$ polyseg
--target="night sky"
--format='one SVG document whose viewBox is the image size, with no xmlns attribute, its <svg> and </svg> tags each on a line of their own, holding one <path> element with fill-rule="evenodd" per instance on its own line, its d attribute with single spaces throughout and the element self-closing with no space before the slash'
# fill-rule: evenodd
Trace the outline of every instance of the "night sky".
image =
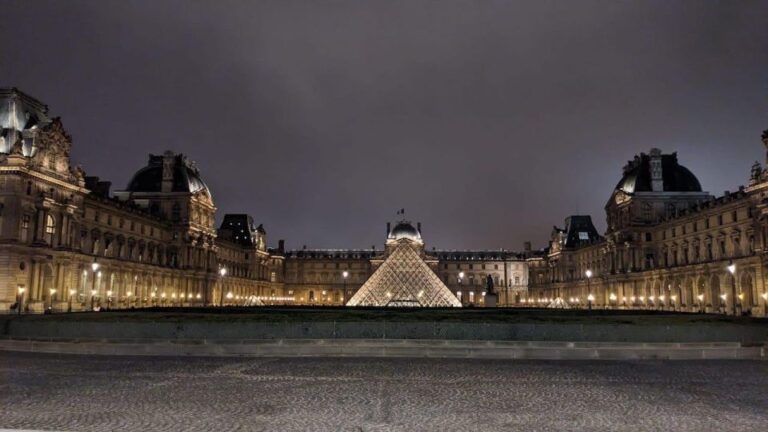
<svg viewBox="0 0 768 432">
<path fill-rule="evenodd" d="M 764 1 L 361 1 L 60 1 L 0 0 L 0 87 L 16 86 L 45 102 L 73 136 L 73 159 L 89 173 L 113 181 L 113 189 L 122 189 L 150 152 L 179 151 L 198 162 L 220 213 L 248 212 L 266 226 L 272 246 L 282 237 L 290 248 L 364 248 L 383 245 L 386 224 L 403 207 L 409 219 L 422 222 L 427 247 L 459 249 L 521 249 L 525 239 L 544 247 L 552 227 L 570 214 L 591 214 L 602 233 L 605 226 L 603 208 L 628 159 L 653 147 L 678 152 L 680 161 L 697 175 L 705 189 L 717 195 L 747 182 L 752 162 L 765 159 L 759 133 L 768 127 L 768 2 Z"/>
</svg>

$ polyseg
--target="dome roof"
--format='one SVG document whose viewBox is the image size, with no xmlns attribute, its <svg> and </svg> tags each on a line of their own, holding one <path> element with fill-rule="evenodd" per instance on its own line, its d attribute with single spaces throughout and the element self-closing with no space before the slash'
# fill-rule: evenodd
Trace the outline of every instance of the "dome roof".
<svg viewBox="0 0 768 432">
<path fill-rule="evenodd" d="M 643 153 L 625 166 L 623 176 L 615 188 L 630 195 L 637 192 L 653 192 L 651 177 L 651 157 L 659 157 L 661 161 L 663 186 L 663 192 L 702 192 L 701 186 L 695 175 L 689 170 L 678 163 L 676 153 L 663 155 L 657 150 L 652 150 L 650 155 Z"/>
<path fill-rule="evenodd" d="M 127 187 L 127 191 L 132 192 L 164 192 L 162 188 L 164 165 L 164 161 L 169 161 L 168 168 L 172 171 L 171 192 L 183 192 L 192 193 L 203 192 L 210 196 L 209 189 L 201 177 L 198 169 L 181 154 L 175 154 L 167 152 L 163 155 L 150 155 L 148 165 L 134 174 Z"/>
<path fill-rule="evenodd" d="M 48 116 L 48 107 L 36 99 L 22 92 L 15 88 L 0 88 L 0 129 L 13 129 L 19 131 L 30 129 L 36 126 L 41 127 L 51 122 Z"/>
<path fill-rule="evenodd" d="M 408 239 L 413 241 L 422 242 L 421 236 L 419 230 L 415 227 L 408 221 L 400 221 L 393 227 L 388 236 L 388 239 L 393 240 Z"/>
</svg>

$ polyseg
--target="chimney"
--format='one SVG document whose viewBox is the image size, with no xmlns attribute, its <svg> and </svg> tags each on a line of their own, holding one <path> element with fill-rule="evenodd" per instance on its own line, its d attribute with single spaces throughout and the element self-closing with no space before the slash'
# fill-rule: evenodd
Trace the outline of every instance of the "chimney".
<svg viewBox="0 0 768 432">
<path fill-rule="evenodd" d="M 386 227 L 386 234 L 387 238 L 388 238 L 391 231 L 390 222 L 387 222 Z"/>
<path fill-rule="evenodd" d="M 167 151 L 163 154 L 162 161 L 162 176 L 161 191 L 165 193 L 171 192 L 173 187 L 173 181 L 174 155 L 172 151 Z"/>
<path fill-rule="evenodd" d="M 284 240 L 282 239 L 281 238 L 278 242 L 278 251 L 282 253 L 283 251 L 284 253 Z"/>
<path fill-rule="evenodd" d="M 524 251 L 526 252 L 530 252 L 532 249 L 532 245 L 530 241 L 525 241 L 523 247 Z"/>
<path fill-rule="evenodd" d="M 655 192 L 663 192 L 663 179 L 662 158 L 661 151 L 658 149 L 654 148 L 650 150 L 650 163 L 651 185 L 651 190 Z"/>
</svg>

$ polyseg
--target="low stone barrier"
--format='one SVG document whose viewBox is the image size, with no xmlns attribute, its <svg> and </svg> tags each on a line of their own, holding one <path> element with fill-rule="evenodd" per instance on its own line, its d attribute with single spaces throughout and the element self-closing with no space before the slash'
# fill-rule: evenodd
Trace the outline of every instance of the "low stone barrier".
<svg viewBox="0 0 768 432">
<path fill-rule="evenodd" d="M 736 342 L 746 345 L 763 345 L 768 339 L 768 321 L 747 324 L 726 322 L 710 322 L 678 324 L 569 323 L 540 323 L 456 322 L 430 321 L 423 322 L 389 321 L 327 321 L 293 322 L 177 320 L 147 321 L 135 320 L 95 321 L 51 318 L 47 319 L 17 319 L 5 317 L 0 319 L 0 336 L 7 338 L 36 339 L 150 339 L 173 340 L 233 340 L 252 339 L 256 340 L 323 339 L 376 339 L 532 341 L 611 342 L 682 343 L 703 342 Z"/>
<path fill-rule="evenodd" d="M 92 355 L 240 357 L 354 357 L 465 358 L 523 360 L 692 360 L 715 359 L 766 359 L 766 347 L 745 347 L 738 343 L 642 343 L 517 342 L 489 341 L 421 340 L 357 339 L 287 339 L 218 341 L 196 340 L 60 340 L 28 340 L 6 339 L 0 341 L 0 351 Z"/>
</svg>

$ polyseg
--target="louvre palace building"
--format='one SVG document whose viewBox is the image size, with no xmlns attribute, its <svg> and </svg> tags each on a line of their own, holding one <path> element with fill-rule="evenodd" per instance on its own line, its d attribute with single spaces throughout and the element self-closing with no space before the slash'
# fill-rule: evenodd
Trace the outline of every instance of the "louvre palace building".
<svg viewBox="0 0 768 432">
<path fill-rule="evenodd" d="M 171 151 L 149 156 L 146 166 L 138 168 L 124 189 L 111 190 L 111 183 L 88 175 L 69 160 L 72 141 L 59 118 L 50 116 L 47 105 L 15 88 L 0 89 L 0 311 L 35 313 L 165 306 L 268 305 L 466 307 L 470 306 L 636 308 L 766 315 L 765 265 L 768 204 L 768 170 L 754 164 L 748 186 L 716 198 L 703 191 L 696 176 L 679 163 L 677 156 L 654 149 L 629 161 L 605 208 L 608 225 L 606 234 L 598 234 L 589 215 L 568 216 L 563 227 L 554 227 L 548 247 L 534 251 L 527 242 L 521 251 L 499 250 L 453 251 L 427 247 L 420 225 L 400 217 L 386 225 L 382 247 L 367 249 L 285 249 L 283 240 L 268 248 L 267 231 L 248 214 L 223 214 L 217 228 L 214 196 L 193 161 Z M 763 142 L 768 149 L 768 133 L 763 133 Z"/>
</svg>

